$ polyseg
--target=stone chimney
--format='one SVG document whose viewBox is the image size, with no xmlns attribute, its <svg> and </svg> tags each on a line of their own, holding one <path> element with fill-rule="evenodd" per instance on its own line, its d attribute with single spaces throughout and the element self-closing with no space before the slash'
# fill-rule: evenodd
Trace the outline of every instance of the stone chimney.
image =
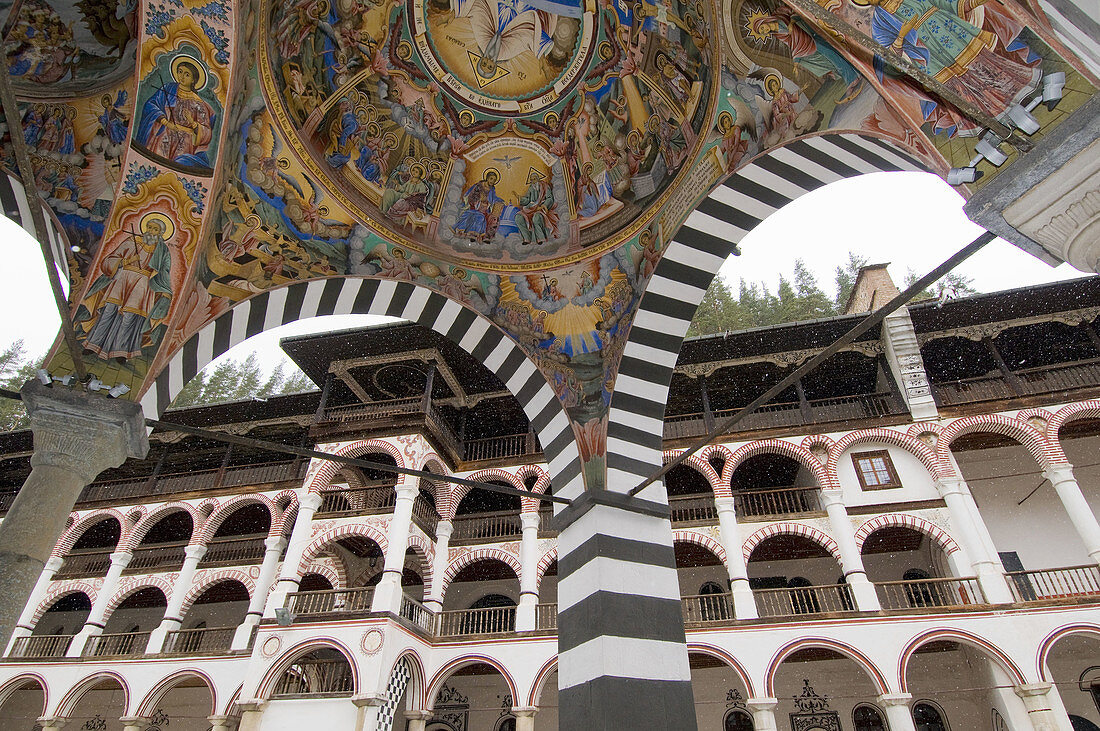
<svg viewBox="0 0 1100 731">
<path fill-rule="evenodd" d="M 865 313 L 874 311 L 897 296 L 900 292 L 892 280 L 887 270 L 888 263 L 881 263 L 864 266 L 859 271 L 845 307 L 843 314 Z"/>
</svg>

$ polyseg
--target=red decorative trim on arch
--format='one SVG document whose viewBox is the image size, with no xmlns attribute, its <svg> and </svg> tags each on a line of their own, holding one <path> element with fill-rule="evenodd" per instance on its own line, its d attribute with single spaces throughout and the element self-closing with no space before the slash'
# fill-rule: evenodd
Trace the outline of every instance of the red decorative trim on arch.
<svg viewBox="0 0 1100 731">
<path fill-rule="evenodd" d="M 853 646 L 828 638 L 811 637 L 795 640 L 779 648 L 769 662 L 765 675 L 765 692 L 768 697 L 774 697 L 775 693 L 774 684 L 775 675 L 781 663 L 788 657 L 799 650 L 809 648 L 824 648 L 833 650 L 854 661 L 866 671 L 878 688 L 880 694 L 886 694 L 891 692 L 885 676 L 869 658 Z"/>
<path fill-rule="evenodd" d="M 125 544 L 120 540 L 120 550 L 131 551 L 138 546 L 150 530 L 157 522 L 171 513 L 181 511 L 188 513 L 192 520 L 192 540 L 201 528 L 205 520 L 194 506 L 185 502 L 171 502 L 157 508 L 142 518 L 128 533 Z"/>
<path fill-rule="evenodd" d="M 1092 399 L 1066 405 L 1057 410 L 1048 420 L 1047 429 L 1048 438 L 1058 444 L 1060 429 L 1071 421 L 1084 418 L 1100 418 L 1100 399 Z"/>
<path fill-rule="evenodd" d="M 729 666 L 738 676 L 746 688 L 746 698 L 752 698 L 756 695 L 754 687 L 749 674 L 737 660 L 723 648 L 705 643 L 689 642 L 687 646 L 688 653 L 696 652 L 707 655 L 720 660 Z"/>
<path fill-rule="evenodd" d="M 123 676 L 115 672 L 107 670 L 102 670 L 85 677 L 70 687 L 62 698 L 54 712 L 54 716 L 69 717 L 84 694 L 89 690 L 104 680 L 113 680 L 119 684 L 123 692 L 123 708 L 127 710 L 130 708 L 131 694 L 130 688 Z"/>
<path fill-rule="evenodd" d="M 772 438 L 754 441 L 743 445 L 732 452 L 723 469 L 721 480 L 726 485 L 731 484 L 733 474 L 739 465 L 750 457 L 769 453 L 783 455 L 795 460 L 811 471 L 819 488 L 827 488 L 831 485 L 825 466 L 807 449 L 797 444 L 785 440 Z"/>
<path fill-rule="evenodd" d="M 835 441 L 827 435 L 823 434 L 811 434 L 804 437 L 801 442 L 801 446 L 805 449 L 812 452 L 814 447 L 818 447 L 827 452 L 833 448 Z"/>
<path fill-rule="evenodd" d="M 434 545 L 429 541 L 417 535 L 410 534 L 408 541 L 407 547 L 412 548 L 419 556 L 421 560 L 422 576 L 426 591 L 432 586 L 433 578 L 433 560 L 435 552 Z"/>
<path fill-rule="evenodd" d="M 553 563 L 557 560 L 558 554 L 557 546 L 555 546 L 542 556 L 537 565 L 536 570 L 536 592 L 541 591 L 541 584 L 546 572 Z"/>
<path fill-rule="evenodd" d="M 837 470 L 840 458 L 848 450 L 857 445 L 868 443 L 888 444 L 901 448 L 915 456 L 925 467 L 934 479 L 950 476 L 951 472 L 944 472 L 935 452 L 925 443 L 908 434 L 893 429 L 871 428 L 850 432 L 834 443 L 830 449 L 827 462 L 827 468 L 834 481 L 839 485 Z"/>
<path fill-rule="evenodd" d="M 954 474 L 950 456 L 950 444 L 959 437 L 971 433 L 985 431 L 1002 435 L 1018 441 L 1033 457 L 1042 468 L 1066 461 L 1059 446 L 1049 440 L 1025 422 L 999 414 L 987 414 L 960 418 L 952 422 L 940 433 L 937 445 L 937 457 L 945 474 Z"/>
<path fill-rule="evenodd" d="M 466 477 L 466 479 L 479 482 L 494 480 L 502 481 L 518 489 L 523 489 L 522 481 L 514 473 L 498 468 L 490 468 L 478 471 Z M 440 513 L 442 519 L 453 519 L 462 500 L 473 487 L 469 485 L 454 484 L 450 492 L 445 515 Z"/>
<path fill-rule="evenodd" d="M 34 628 L 42 618 L 50 606 L 60 599 L 68 595 L 76 593 L 82 593 L 86 595 L 93 605 L 98 597 L 98 591 L 92 584 L 83 582 L 74 582 L 56 586 L 49 591 L 36 610 L 30 623 Z"/>
<path fill-rule="evenodd" d="M 959 545 L 943 530 L 929 521 L 914 515 L 899 513 L 893 513 L 873 517 L 859 526 L 854 535 L 858 551 L 862 551 L 863 544 L 872 533 L 883 528 L 892 527 L 900 527 L 909 528 L 925 534 L 934 539 L 945 553 L 950 554 L 960 550 Z"/>
<path fill-rule="evenodd" d="M 900 692 L 908 692 L 907 679 L 907 668 L 908 662 L 915 650 L 931 641 L 946 639 L 968 644 L 989 653 L 1014 680 L 1017 685 L 1025 684 L 1027 680 L 1016 664 L 1006 653 L 993 643 L 975 634 L 963 630 L 948 628 L 940 628 L 926 631 L 913 638 L 904 648 L 899 658 L 898 677 Z"/>
<path fill-rule="evenodd" d="M 180 618 L 186 617 L 195 600 L 210 587 L 226 581 L 236 581 L 242 584 L 248 593 L 251 600 L 256 588 L 254 579 L 244 570 L 233 568 L 204 571 L 195 578 L 199 579 L 189 588 L 179 611 Z"/>
<path fill-rule="evenodd" d="M 44 715 L 49 703 L 49 689 L 46 679 L 42 675 L 32 672 L 22 672 L 0 685 L 0 708 L 8 700 L 13 693 L 20 689 L 21 685 L 28 681 L 32 681 L 38 684 L 43 695 L 43 706 L 40 715 Z"/>
<path fill-rule="evenodd" d="M 691 543 L 705 548 L 713 553 L 724 565 L 728 565 L 726 552 L 723 546 L 717 541 L 710 537 L 700 533 L 688 530 L 675 530 L 673 536 L 674 542 L 682 542 Z"/>
<path fill-rule="evenodd" d="M 186 668 L 174 672 L 157 682 L 140 703 L 134 715 L 141 717 L 146 717 L 152 714 L 165 695 L 170 692 L 181 681 L 188 678 L 198 678 L 207 686 L 211 697 L 211 710 L 209 715 L 216 715 L 217 701 L 216 686 L 212 678 L 206 673 L 200 670 L 192 668 Z"/>
<path fill-rule="evenodd" d="M 118 521 L 120 528 L 120 538 L 115 550 L 124 543 L 128 536 L 129 531 L 125 517 L 117 510 L 112 507 L 91 512 L 78 519 L 59 540 L 54 549 L 52 556 L 61 557 L 65 556 L 85 531 L 97 523 L 112 517 Z"/>
<path fill-rule="evenodd" d="M 347 584 L 347 580 L 339 568 L 335 568 L 320 562 L 315 558 L 305 569 L 301 574 L 302 578 L 307 574 L 316 574 L 325 578 L 332 585 L 334 589 L 344 588 Z M 336 562 L 339 567 L 341 562 Z"/>
<path fill-rule="evenodd" d="M 467 655 L 450 661 L 439 670 L 433 678 L 425 694 L 426 708 L 431 709 L 434 705 L 434 699 L 438 692 L 438 687 L 450 674 L 464 666 L 476 663 L 485 663 L 497 670 L 505 680 L 512 698 L 519 697 L 514 679 L 501 662 L 484 655 Z"/>
<path fill-rule="evenodd" d="M 521 487 L 525 485 L 527 478 L 532 475 L 538 475 L 537 480 L 531 488 L 532 492 L 545 494 L 551 485 L 550 475 L 538 465 L 525 465 L 518 468 L 515 473 Z M 537 512 L 541 506 L 541 501 L 532 498 L 521 497 L 521 512 Z"/>
<path fill-rule="evenodd" d="M 253 494 L 236 495 L 217 507 L 213 512 L 196 532 L 199 541 L 206 542 L 212 539 L 218 528 L 225 519 L 242 506 L 249 504 L 261 504 L 265 506 L 269 513 L 270 520 L 269 535 L 280 535 L 274 531 L 281 513 L 269 496 L 259 493 Z"/>
<path fill-rule="evenodd" d="M 714 469 L 707 459 L 697 453 L 687 458 L 682 464 L 688 466 L 693 469 L 705 478 L 710 486 L 713 494 L 717 497 L 732 497 L 728 482 L 723 483 L 721 477 Z M 667 464 L 682 454 L 684 450 L 666 450 L 663 454 L 663 464 Z"/>
<path fill-rule="evenodd" d="M 544 686 L 551 673 L 557 669 L 558 659 L 556 654 L 545 662 L 537 673 L 533 681 L 526 705 L 529 707 L 537 707 L 540 699 L 541 701 L 541 693 L 545 690 Z"/>
<path fill-rule="evenodd" d="M 383 452 L 394 458 L 397 467 L 406 467 L 401 450 L 394 445 L 384 440 L 374 439 L 354 441 L 337 449 L 332 454 L 344 456 L 356 457 L 368 452 Z M 343 467 L 340 463 L 325 460 L 312 476 L 308 485 L 307 492 L 312 493 L 319 492 L 330 483 L 332 479 Z M 406 475 L 397 475 L 399 485 L 403 483 Z"/>
<path fill-rule="evenodd" d="M 133 593 L 146 588 L 157 588 L 161 590 L 167 602 L 171 601 L 173 588 L 172 582 L 161 576 L 136 576 L 119 587 L 107 606 L 102 621 L 105 626 L 113 613 L 121 603 Z"/>
<path fill-rule="evenodd" d="M 1051 682 L 1046 662 L 1050 652 L 1055 644 L 1062 638 L 1072 634 L 1089 634 L 1096 635 L 1100 640 L 1100 625 L 1085 623 L 1076 623 L 1068 625 L 1064 625 L 1055 629 L 1046 635 L 1039 646 L 1036 657 L 1036 672 L 1040 680 L 1044 682 Z"/>
<path fill-rule="evenodd" d="M 370 538 L 377 544 L 384 555 L 388 549 L 388 542 L 385 535 L 371 525 L 359 523 L 344 523 L 326 531 L 313 538 L 303 553 L 297 574 L 301 576 L 304 570 L 320 553 L 325 546 L 345 536 L 354 536 Z"/>
<path fill-rule="evenodd" d="M 511 554 L 498 548 L 480 548 L 471 551 L 459 557 L 457 561 L 449 565 L 444 575 L 442 585 L 438 596 L 444 596 L 446 591 L 454 577 L 465 567 L 480 560 L 493 559 L 501 561 L 512 568 L 517 578 L 521 576 L 521 566 L 517 558 Z"/>
<path fill-rule="evenodd" d="M 257 688 L 256 697 L 267 701 L 273 686 L 281 674 L 299 657 L 315 649 L 329 648 L 336 650 L 342 654 L 350 666 L 354 683 L 353 694 L 357 694 L 361 686 L 359 668 L 355 658 L 355 654 L 342 642 L 335 638 L 323 636 L 309 638 L 293 646 L 287 650 L 270 666 Z"/>
<path fill-rule="evenodd" d="M 747 562 L 753 550 L 766 539 L 783 534 L 797 535 L 808 538 L 818 543 L 824 548 L 839 562 L 841 561 L 839 547 L 832 538 L 820 530 L 804 524 L 796 523 L 771 523 L 753 533 L 743 544 L 743 554 Z"/>
<path fill-rule="evenodd" d="M 426 686 L 426 671 L 423 661 L 414 649 L 408 648 L 401 652 L 393 664 L 387 678 L 392 678 L 399 664 L 404 660 L 408 663 L 412 672 L 410 680 L 417 682 L 419 687 L 414 687 L 413 692 L 409 693 L 408 697 L 414 700 L 418 707 L 410 710 L 425 710 L 423 702 L 424 691 Z"/>
</svg>

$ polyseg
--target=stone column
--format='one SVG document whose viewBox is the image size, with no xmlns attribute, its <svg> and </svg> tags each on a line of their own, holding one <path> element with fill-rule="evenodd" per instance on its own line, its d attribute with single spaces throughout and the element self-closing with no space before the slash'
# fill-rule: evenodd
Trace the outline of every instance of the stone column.
<svg viewBox="0 0 1100 731">
<path fill-rule="evenodd" d="M 254 629 L 262 618 L 283 549 L 287 546 L 287 540 L 281 536 L 269 536 L 265 541 L 265 552 L 261 567 L 245 618 L 236 630 L 231 646 L 231 650 L 246 650 Z"/>
<path fill-rule="evenodd" d="M 753 698 L 747 700 L 746 705 L 753 717 L 753 722 L 755 731 L 777 731 L 777 723 L 775 711 L 779 701 L 775 698 Z"/>
<path fill-rule="evenodd" d="M 991 549 L 992 541 L 964 480 L 956 477 L 937 480 L 937 487 L 947 506 L 956 536 L 971 560 L 973 570 L 987 601 L 993 603 L 1011 603 L 1013 599 L 995 551 Z"/>
<path fill-rule="evenodd" d="M 248 701 L 238 702 L 237 705 L 241 712 L 241 716 L 238 727 L 238 731 L 260 731 L 263 715 L 263 709 L 267 702 L 259 699 L 253 699 Z"/>
<path fill-rule="evenodd" d="M 1048 466 L 1042 473 L 1050 481 L 1063 505 L 1070 520 L 1085 546 L 1086 551 L 1093 561 L 1100 563 L 1100 524 L 1084 496 L 1074 475 L 1072 465 L 1067 463 Z"/>
<path fill-rule="evenodd" d="M 879 704 L 884 710 L 886 715 L 888 728 L 892 731 L 916 731 L 915 724 L 909 704 L 912 699 L 912 695 L 908 693 L 898 693 L 894 694 L 883 694 L 878 697 Z"/>
<path fill-rule="evenodd" d="M 527 707 L 517 707 L 511 709 L 512 714 L 516 717 L 516 731 L 534 731 L 535 725 L 535 715 L 539 709 L 533 706 Z"/>
<path fill-rule="evenodd" d="M 127 567 L 133 556 L 131 552 L 117 551 L 111 554 L 111 565 L 83 627 L 73 640 L 66 655 L 68 657 L 80 657 L 89 638 L 101 634 L 104 628 L 104 618 L 108 605 L 115 595 L 122 572 Z"/>
<path fill-rule="evenodd" d="M 441 520 L 436 525 L 436 542 L 432 570 L 432 585 L 424 604 L 431 612 L 438 612 L 442 610 L 442 591 L 444 576 L 449 564 L 449 543 L 453 528 L 452 520 Z"/>
<path fill-rule="evenodd" d="M 209 548 L 204 544 L 190 544 L 185 549 L 185 557 L 181 570 L 174 583 L 162 622 L 151 634 L 147 647 L 146 654 L 157 654 L 162 651 L 168 633 L 180 629 L 182 622 L 181 612 L 183 603 L 192 583 L 198 564 Z"/>
<path fill-rule="evenodd" d="M 148 440 L 140 406 L 135 403 L 66 389 L 45 387 L 36 381 L 29 381 L 21 390 L 34 438 L 34 452 L 31 458 L 32 470 L 0 526 L 0 630 L 0 647 L 6 646 L 16 623 L 65 525 L 80 492 L 103 470 L 121 465 L 128 457 L 142 458 L 148 452 Z"/>
<path fill-rule="evenodd" d="M 538 601 L 537 575 L 538 553 L 538 536 L 539 514 L 535 512 L 521 513 L 522 529 L 522 539 L 520 553 L 521 570 L 520 575 L 520 601 L 517 609 L 516 624 L 516 631 L 530 631 L 536 629 L 536 605 Z"/>
<path fill-rule="evenodd" d="M 287 594 L 297 591 L 301 578 L 299 574 L 299 565 L 312 537 L 312 522 L 314 514 L 321 504 L 322 496 L 318 493 L 299 494 L 299 506 L 291 536 L 276 586 L 266 606 L 264 618 L 273 618 L 275 608 L 284 606 Z"/>
<path fill-rule="evenodd" d="M 396 487 L 397 497 L 387 536 L 388 544 L 382 578 L 375 588 L 372 604 L 372 611 L 398 614 L 401 606 L 402 590 L 401 581 L 410 531 L 414 499 L 418 496 L 418 486 L 414 483 L 407 483 Z"/>
<path fill-rule="evenodd" d="M 404 714 L 408 722 L 407 731 L 425 731 L 427 721 L 433 717 L 431 711 L 415 710 L 412 711 L 405 711 Z"/>
<path fill-rule="evenodd" d="M 358 710 L 357 714 L 356 731 L 384 731 L 377 728 L 379 710 L 388 700 L 384 693 L 366 693 L 354 696 L 350 699 Z"/>
<path fill-rule="evenodd" d="M 127 717 L 120 717 L 119 722 L 123 724 L 123 731 L 145 731 L 151 724 L 150 719 L 134 716 L 129 716 Z"/>
<path fill-rule="evenodd" d="M 1017 686 L 1013 689 L 1021 699 L 1027 711 L 1029 719 L 1035 731 L 1073 731 L 1067 714 L 1063 712 L 1057 712 L 1052 709 L 1050 694 L 1053 687 L 1051 683 L 1042 682 Z"/>
<path fill-rule="evenodd" d="M 731 581 L 731 590 L 734 609 L 734 616 L 738 619 L 754 619 L 759 616 L 753 593 L 749 585 L 746 562 L 744 556 L 735 507 L 736 500 L 732 497 L 715 497 L 715 504 L 717 508 L 721 541 L 726 555 L 726 568 Z"/>
<path fill-rule="evenodd" d="M 846 510 L 841 490 L 823 489 L 820 493 L 820 499 L 827 512 L 833 537 L 837 542 L 846 583 L 851 589 L 856 608 L 861 611 L 877 611 L 881 609 L 875 588 L 867 578 L 861 555 L 855 541 L 854 530 Z"/>
<path fill-rule="evenodd" d="M 20 616 L 9 643 L 5 654 L 10 654 L 15 641 L 18 638 L 31 635 L 34 628 L 32 624 L 36 610 L 47 594 L 54 575 L 60 568 L 64 561 L 63 557 L 57 556 L 51 556 L 46 562 L 37 582 Z"/>
<path fill-rule="evenodd" d="M 240 719 L 225 715 L 213 715 L 206 718 L 211 725 L 210 731 L 235 731 Z"/>
</svg>

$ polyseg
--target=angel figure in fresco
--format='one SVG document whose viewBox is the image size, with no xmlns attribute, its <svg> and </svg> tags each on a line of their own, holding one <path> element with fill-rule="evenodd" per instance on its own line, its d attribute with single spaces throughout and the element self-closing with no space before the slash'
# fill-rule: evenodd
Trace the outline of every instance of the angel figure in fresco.
<svg viewBox="0 0 1100 731">
<path fill-rule="evenodd" d="M 485 78 L 493 78 L 498 64 L 516 57 L 526 51 L 531 51 L 537 58 L 549 53 L 553 45 L 553 30 L 556 18 L 550 13 L 538 10 L 523 0 L 454 0 L 453 6 L 456 17 L 464 17 L 469 20 L 476 43 L 482 56 L 478 63 L 478 73 Z"/>
<path fill-rule="evenodd" d="M 103 359 L 115 358 L 128 359 L 141 355 L 142 348 L 152 344 L 151 333 L 168 315 L 172 293 L 170 275 L 172 256 L 174 225 L 164 213 L 147 213 L 141 220 L 139 231 L 130 230 L 127 237 L 102 260 L 98 278 L 94 281 L 77 313 L 77 320 L 87 320 L 82 326 L 84 349 Z"/>
<path fill-rule="evenodd" d="M 136 134 L 137 141 L 151 152 L 171 161 L 189 166 L 209 168 L 211 163 L 206 155 L 212 136 L 215 114 L 211 106 L 197 94 L 207 84 L 207 73 L 193 57 L 181 55 L 171 62 L 172 81 L 164 84 L 143 104 L 141 121 Z"/>
<path fill-rule="evenodd" d="M 496 185 L 500 180 L 499 171 L 489 167 L 481 180 L 469 186 L 463 194 L 464 207 L 452 230 L 458 235 L 484 242 L 490 240 L 495 234 L 496 223 L 493 211 L 495 205 L 504 202 L 496 195 Z"/>
</svg>

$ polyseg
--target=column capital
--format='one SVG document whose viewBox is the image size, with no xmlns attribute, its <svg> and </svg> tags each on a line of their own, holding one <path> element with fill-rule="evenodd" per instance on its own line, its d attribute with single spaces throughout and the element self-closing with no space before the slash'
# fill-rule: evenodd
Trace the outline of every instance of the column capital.
<svg viewBox="0 0 1100 731">
<path fill-rule="evenodd" d="M 126 568 L 132 559 L 133 555 L 132 551 L 116 550 L 110 554 L 110 558 L 112 566 L 117 564 L 124 568 Z"/>
<path fill-rule="evenodd" d="M 513 706 L 511 709 L 511 713 L 518 718 L 533 718 L 539 709 L 534 706 Z"/>
<path fill-rule="evenodd" d="M 185 558 L 199 561 L 204 557 L 208 550 L 208 545 L 204 544 L 189 544 L 184 548 Z"/>
<path fill-rule="evenodd" d="M 260 712 L 267 703 L 267 701 L 259 698 L 253 698 L 247 700 L 237 701 L 236 706 L 243 712 Z"/>
<path fill-rule="evenodd" d="M 383 705 L 387 699 L 386 693 L 365 693 L 351 697 L 351 701 L 357 708 L 368 707 L 377 707 Z"/>
<path fill-rule="evenodd" d="M 845 507 L 843 496 L 843 491 L 839 489 L 827 488 L 822 488 L 819 492 L 821 505 L 827 509 L 833 506 Z"/>
<path fill-rule="evenodd" d="M 208 722 L 210 722 L 214 731 L 218 731 L 222 729 L 228 731 L 237 727 L 239 719 L 235 717 L 227 715 L 212 715 L 207 717 Z"/>
<path fill-rule="evenodd" d="M 968 486 L 962 477 L 954 476 L 936 478 L 935 483 L 939 491 L 943 497 L 950 494 L 968 494 L 969 490 Z"/>
<path fill-rule="evenodd" d="M 1035 683 L 1031 683 L 1014 686 L 1014 692 L 1022 698 L 1026 698 L 1044 696 L 1048 694 L 1053 686 L 1051 682 L 1039 682 Z"/>
<path fill-rule="evenodd" d="M 437 541 L 440 539 L 445 538 L 449 539 L 453 531 L 453 523 L 451 519 L 440 519 L 437 523 L 435 530 Z"/>
<path fill-rule="evenodd" d="M 778 705 L 778 699 L 773 697 L 771 698 L 751 698 L 746 701 L 747 708 L 751 711 L 773 711 Z"/>
<path fill-rule="evenodd" d="M 912 701 L 913 697 L 911 693 L 889 693 L 878 696 L 878 700 L 884 707 L 899 706 L 907 706 Z"/>
<path fill-rule="evenodd" d="M 64 556 L 51 555 L 44 565 L 44 571 L 54 573 L 60 569 L 64 562 Z"/>
<path fill-rule="evenodd" d="M 42 731 L 52 731 L 62 729 L 69 721 L 69 719 L 55 716 L 43 716 L 36 719 L 36 723 L 41 727 Z"/>
<path fill-rule="evenodd" d="M 419 495 L 419 486 L 415 483 L 407 482 L 395 486 L 396 495 L 398 500 L 405 500 L 412 501 Z"/>
<path fill-rule="evenodd" d="M 735 507 L 736 501 L 734 497 L 715 497 L 714 501 L 716 508 L 719 513 L 729 513 L 736 517 L 736 512 Z"/>
<path fill-rule="evenodd" d="M 1045 466 L 1042 471 L 1042 474 L 1053 483 L 1063 482 L 1069 480 L 1075 480 L 1073 469 L 1073 465 L 1067 462 L 1064 462 Z"/>
<path fill-rule="evenodd" d="M 323 498 L 320 492 L 308 492 L 299 496 L 298 500 L 299 504 L 299 515 L 306 511 L 315 512 L 321 505 Z"/>
<path fill-rule="evenodd" d="M 20 391 L 28 413 L 34 440 L 34 452 L 31 458 L 32 467 L 38 465 L 62 467 L 76 474 L 89 483 L 103 470 L 121 465 L 128 457 L 143 458 L 148 451 L 148 437 L 140 404 L 59 387 L 50 388 L 33 379 L 27 382 Z"/>
<path fill-rule="evenodd" d="M 125 716 L 118 719 L 123 724 L 126 729 L 134 729 L 138 731 L 142 731 L 151 725 L 151 719 L 137 716 Z"/>
<path fill-rule="evenodd" d="M 264 540 L 265 551 L 276 551 L 280 552 L 287 546 L 287 539 L 280 535 L 278 536 L 270 536 Z"/>
<path fill-rule="evenodd" d="M 406 719 L 412 721 L 429 721 L 433 716 L 432 712 L 423 710 L 407 710 L 403 712 Z"/>
<path fill-rule="evenodd" d="M 537 529 L 539 525 L 540 516 L 538 512 L 521 512 L 520 516 L 521 518 L 521 525 L 523 530 Z"/>
</svg>

